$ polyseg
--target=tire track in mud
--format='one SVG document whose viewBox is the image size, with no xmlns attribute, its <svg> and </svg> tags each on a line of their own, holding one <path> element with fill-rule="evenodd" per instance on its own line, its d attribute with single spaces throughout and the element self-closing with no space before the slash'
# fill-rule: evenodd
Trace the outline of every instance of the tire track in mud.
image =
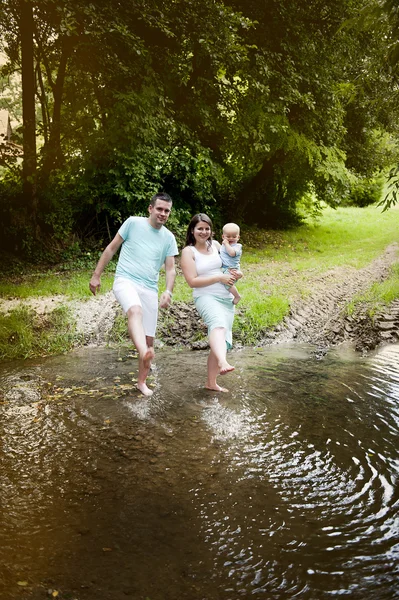
<svg viewBox="0 0 399 600">
<path fill-rule="evenodd" d="M 367 315 L 367 307 L 362 306 L 352 315 L 346 315 L 344 310 L 347 304 L 357 295 L 365 292 L 373 283 L 380 282 L 387 278 L 393 265 L 398 262 L 398 244 L 389 245 L 384 253 L 367 266 L 358 270 L 354 268 L 336 268 L 311 281 L 313 292 L 305 301 L 294 301 L 289 315 L 284 319 L 283 323 L 267 334 L 265 343 L 281 343 L 292 341 L 306 342 L 322 346 L 336 345 L 346 340 L 354 341 L 357 350 L 370 350 L 383 341 L 396 341 L 399 337 L 399 300 L 395 301 L 373 320 Z"/>
<path fill-rule="evenodd" d="M 367 305 L 358 306 L 356 314 L 345 315 L 345 306 L 358 294 L 364 293 L 373 283 L 382 281 L 387 278 L 393 265 L 398 262 L 398 253 L 399 245 L 395 243 L 388 246 L 383 254 L 365 267 L 358 270 L 352 267 L 339 267 L 316 277 L 309 276 L 306 283 L 312 290 L 311 294 L 305 299 L 298 298 L 292 302 L 290 314 L 275 328 L 265 332 L 262 343 L 266 345 L 295 341 L 309 343 L 321 348 L 336 345 L 348 340 L 354 343 L 357 350 L 366 351 L 375 348 L 378 344 L 386 342 L 397 342 L 399 338 L 399 299 L 394 301 L 372 319 L 367 313 Z M 82 301 L 78 300 L 70 300 L 61 296 L 26 300 L 18 299 L 0 299 L 0 312 L 6 314 L 11 310 L 22 305 L 32 309 L 39 315 L 48 313 L 61 305 L 67 306 L 71 309 L 79 336 L 77 346 L 84 345 L 100 346 L 108 343 L 110 334 L 116 315 L 122 312 L 111 291 Z M 206 328 L 198 316 L 193 303 L 174 302 L 168 311 L 160 312 L 157 345 L 180 345 L 195 349 L 204 349 L 208 347 L 206 339 Z M 296 277 L 294 272 L 285 272 L 282 267 L 282 277 Z M 270 281 L 277 289 L 279 281 Z M 299 291 L 301 283 L 297 285 Z"/>
</svg>

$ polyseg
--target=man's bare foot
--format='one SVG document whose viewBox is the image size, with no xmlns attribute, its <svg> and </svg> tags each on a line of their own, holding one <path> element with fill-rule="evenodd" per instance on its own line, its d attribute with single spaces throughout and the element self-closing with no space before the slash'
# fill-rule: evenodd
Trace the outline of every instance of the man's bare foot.
<svg viewBox="0 0 399 600">
<path fill-rule="evenodd" d="M 219 374 L 222 375 L 223 375 L 236 369 L 235 368 L 235 367 L 226 362 L 221 365 L 219 365 Z"/>
<path fill-rule="evenodd" d="M 146 384 L 147 383 L 137 383 L 137 387 L 140 392 L 147 397 L 153 395 L 153 391 L 148 388 Z"/>
<path fill-rule="evenodd" d="M 154 359 L 155 353 L 153 348 L 151 347 L 149 347 L 143 358 L 143 364 L 145 369 L 149 369 L 151 365 L 152 360 Z"/>
<path fill-rule="evenodd" d="M 234 295 L 233 302 L 232 300 L 233 305 L 237 305 L 240 301 L 241 300 L 241 296 L 239 295 L 235 296 Z"/>
<path fill-rule="evenodd" d="M 214 385 L 216 386 L 210 386 L 206 385 L 205 388 L 211 391 L 223 392 L 227 392 L 230 391 L 226 388 L 222 387 L 217 384 Z"/>
</svg>

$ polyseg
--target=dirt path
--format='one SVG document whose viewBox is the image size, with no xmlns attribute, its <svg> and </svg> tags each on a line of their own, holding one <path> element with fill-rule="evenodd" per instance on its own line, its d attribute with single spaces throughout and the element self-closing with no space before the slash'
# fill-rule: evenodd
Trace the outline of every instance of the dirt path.
<svg viewBox="0 0 399 600">
<path fill-rule="evenodd" d="M 353 342 L 357 350 L 366 351 L 374 348 L 381 343 L 399 341 L 399 300 L 395 301 L 372 321 L 366 314 L 367 307 L 363 306 L 352 316 L 345 316 L 343 310 L 346 304 L 356 295 L 365 291 L 375 282 L 380 282 L 387 278 L 391 268 L 398 260 L 399 244 L 391 244 L 382 255 L 366 267 L 358 270 L 352 267 L 338 267 L 321 275 L 307 276 L 306 286 L 314 291 L 304 300 L 299 296 L 293 300 L 290 315 L 275 329 L 264 332 L 263 344 L 281 343 L 294 340 L 313 343 L 321 349 L 349 340 Z M 85 301 L 71 301 L 61 297 L 32 299 L 24 303 L 40 314 L 48 313 L 58 306 L 67 304 L 73 312 L 81 338 L 85 344 L 101 345 L 107 342 L 115 317 L 120 311 L 112 291 Z M 173 345 L 182 344 L 192 348 L 201 348 L 206 347 L 205 341 L 195 341 L 204 337 L 206 329 L 198 317 L 193 304 L 174 302 L 169 311 L 161 311 L 158 330 L 158 342 Z M 5 313 L 23 303 L 19 300 L 0 300 L 0 312 Z M 299 293 L 303 284 L 303 278 L 298 276 L 297 288 Z M 285 269 L 281 269 L 281 277 L 286 277 Z M 295 272 L 289 275 L 295 284 Z M 279 281 L 272 281 L 273 285 L 278 288 Z"/>
<path fill-rule="evenodd" d="M 283 324 L 267 334 L 266 339 L 274 343 L 286 342 L 293 339 L 304 342 L 309 342 L 322 346 L 336 345 L 346 340 L 353 341 L 357 350 L 362 351 L 372 349 L 384 341 L 397 341 L 399 337 L 399 301 L 394 302 L 382 313 L 376 316 L 373 322 L 367 315 L 367 306 L 361 306 L 353 316 L 345 316 L 344 309 L 347 303 L 357 295 L 365 292 L 373 283 L 381 282 L 387 278 L 391 268 L 398 260 L 398 244 L 392 244 L 386 248 L 384 254 L 365 267 L 358 270 L 348 267 L 337 268 L 311 280 L 312 295 L 305 300 L 298 300 L 293 303 L 290 314 L 285 320 Z"/>
</svg>

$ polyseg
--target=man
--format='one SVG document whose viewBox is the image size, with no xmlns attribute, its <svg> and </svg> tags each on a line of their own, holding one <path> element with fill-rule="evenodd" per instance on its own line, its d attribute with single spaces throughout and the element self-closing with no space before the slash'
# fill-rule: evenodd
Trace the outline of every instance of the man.
<svg viewBox="0 0 399 600">
<path fill-rule="evenodd" d="M 105 268 L 116 252 L 121 248 L 115 275 L 113 291 L 127 316 L 129 334 L 139 353 L 139 371 L 137 387 L 144 395 L 149 396 L 153 393 L 146 385 L 146 381 L 154 355 L 153 347 L 158 315 L 158 282 L 160 269 L 165 263 L 166 279 L 166 291 L 160 296 L 159 307 L 166 308 L 170 303 L 176 275 L 174 257 L 179 253 L 174 235 L 164 226 L 170 215 L 173 200 L 165 193 L 158 193 L 152 197 L 148 209 L 150 217 L 129 217 L 123 224 L 114 238 L 101 255 L 89 285 L 91 292 L 95 295 L 100 288 L 100 278 Z"/>
</svg>

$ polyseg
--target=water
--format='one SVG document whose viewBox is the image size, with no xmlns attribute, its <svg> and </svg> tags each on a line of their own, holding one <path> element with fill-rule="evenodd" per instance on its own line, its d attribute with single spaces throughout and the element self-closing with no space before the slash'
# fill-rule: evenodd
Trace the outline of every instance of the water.
<svg viewBox="0 0 399 600">
<path fill-rule="evenodd" d="M 244 598 L 325 600 L 339 595 L 361 600 L 390 600 L 398 597 L 399 547 L 399 346 L 392 345 L 365 359 L 345 350 L 330 352 L 321 360 L 314 348 L 293 346 L 237 351 L 230 356 L 237 369 L 223 381 L 233 391 L 222 396 L 202 389 L 207 353 L 159 352 L 153 382 L 155 393 L 149 400 L 139 395 L 131 385 L 137 371 L 137 360 L 112 350 L 86 349 L 64 357 L 1 366 L 0 473 L 0 600 L 57 598 L 72 600 L 233 600 Z"/>
</svg>

